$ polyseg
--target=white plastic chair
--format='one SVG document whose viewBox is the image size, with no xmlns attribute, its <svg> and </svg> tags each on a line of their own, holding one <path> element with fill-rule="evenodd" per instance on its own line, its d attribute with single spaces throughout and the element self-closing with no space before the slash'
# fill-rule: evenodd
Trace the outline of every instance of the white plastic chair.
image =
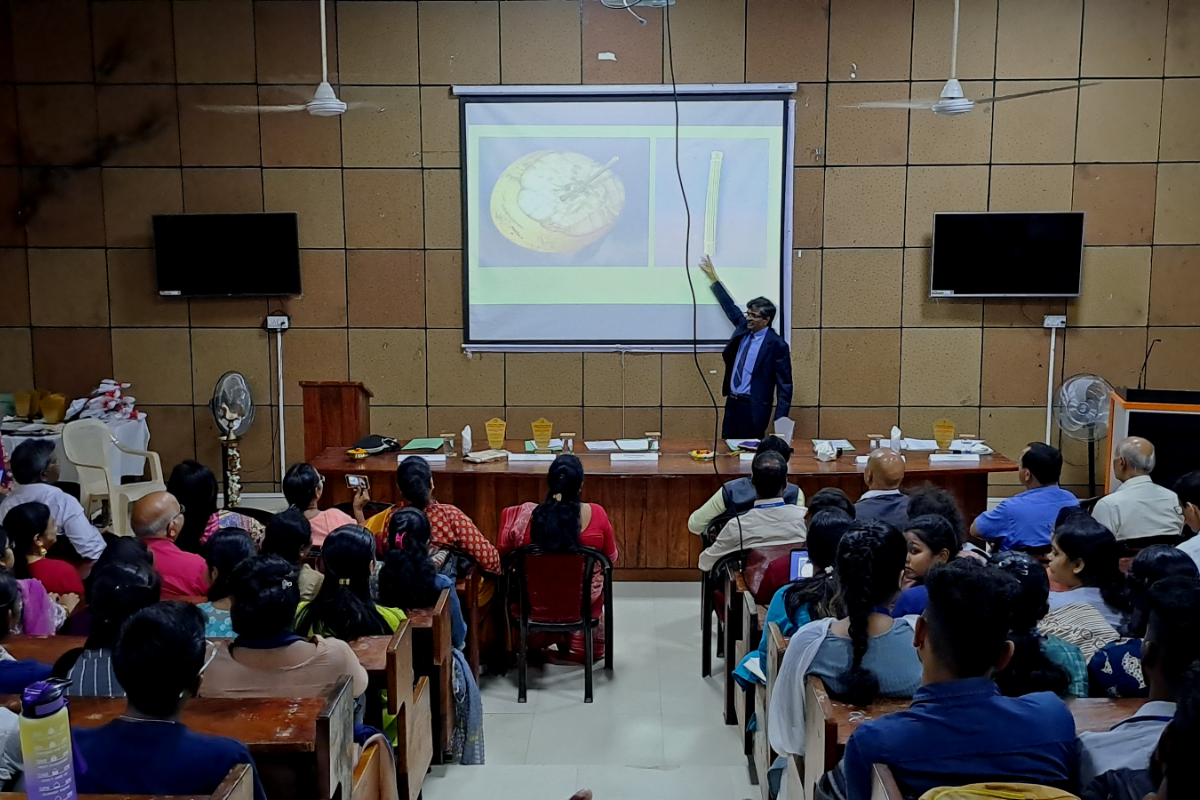
<svg viewBox="0 0 1200 800">
<path fill-rule="evenodd" d="M 86 511 L 94 500 L 108 500 L 113 532 L 123 536 L 130 535 L 129 509 L 133 502 L 150 493 L 166 489 L 158 453 L 127 448 L 117 441 L 105 423 L 97 419 L 80 419 L 67 424 L 63 430 L 63 448 L 68 460 L 79 470 L 80 500 Z M 151 480 L 122 485 L 120 473 L 116 467 L 110 444 L 125 454 L 145 457 L 149 463 Z"/>
</svg>

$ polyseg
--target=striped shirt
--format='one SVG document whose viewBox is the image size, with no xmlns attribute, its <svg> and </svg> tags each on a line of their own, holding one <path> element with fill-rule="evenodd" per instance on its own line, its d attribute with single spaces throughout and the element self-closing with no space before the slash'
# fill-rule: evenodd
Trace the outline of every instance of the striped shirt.
<svg viewBox="0 0 1200 800">
<path fill-rule="evenodd" d="M 113 672 L 113 652 L 110 648 L 98 650 L 83 650 L 68 676 L 71 684 L 67 689 L 67 696 L 94 697 L 125 697 L 125 692 Z"/>
</svg>

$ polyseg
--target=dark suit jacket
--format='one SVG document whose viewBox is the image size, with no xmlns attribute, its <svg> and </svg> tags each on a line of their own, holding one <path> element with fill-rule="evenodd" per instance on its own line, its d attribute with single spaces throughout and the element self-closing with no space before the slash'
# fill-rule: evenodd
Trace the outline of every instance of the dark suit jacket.
<svg viewBox="0 0 1200 800">
<path fill-rule="evenodd" d="M 768 329 L 759 350 L 752 370 L 750 392 L 751 413 L 756 422 L 761 419 L 763 423 L 760 427 L 764 429 L 771 418 L 770 413 L 773 395 L 778 395 L 773 419 L 789 415 L 792 394 L 792 376 L 790 352 L 787 342 L 772 329 Z M 723 351 L 723 359 L 725 367 L 722 389 L 723 396 L 730 395 L 733 371 L 742 340 L 749 332 L 743 310 L 736 304 L 722 283 L 716 282 L 711 287 L 727 316 L 734 325 L 735 330 Z"/>
<path fill-rule="evenodd" d="M 908 519 L 907 510 L 909 499 L 907 495 L 901 494 L 891 494 L 859 500 L 855 505 L 857 520 L 873 520 L 882 521 L 892 525 L 902 531 L 906 528 Z"/>
</svg>

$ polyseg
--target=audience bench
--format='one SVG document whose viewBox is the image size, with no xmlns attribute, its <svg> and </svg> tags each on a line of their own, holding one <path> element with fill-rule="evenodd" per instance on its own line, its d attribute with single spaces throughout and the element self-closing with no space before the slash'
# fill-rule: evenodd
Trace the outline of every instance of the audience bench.
<svg viewBox="0 0 1200 800">
<path fill-rule="evenodd" d="M 450 751 L 455 721 L 452 682 L 453 665 L 449 595 L 449 589 L 444 589 L 433 607 L 422 609 L 413 609 L 406 612 L 413 630 L 413 659 L 415 674 L 429 679 L 431 698 L 433 738 L 433 762 L 441 765 Z"/>
</svg>

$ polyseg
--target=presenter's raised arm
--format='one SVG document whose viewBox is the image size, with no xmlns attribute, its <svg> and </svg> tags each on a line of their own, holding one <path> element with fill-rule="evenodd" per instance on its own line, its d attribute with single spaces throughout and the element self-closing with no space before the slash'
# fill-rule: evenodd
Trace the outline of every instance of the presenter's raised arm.
<svg viewBox="0 0 1200 800">
<path fill-rule="evenodd" d="M 744 326 L 746 322 L 744 313 L 730 295 L 728 291 L 720 281 L 710 258 L 706 255 L 700 260 L 700 268 L 712 283 L 710 287 L 730 321 L 737 327 Z"/>
</svg>

